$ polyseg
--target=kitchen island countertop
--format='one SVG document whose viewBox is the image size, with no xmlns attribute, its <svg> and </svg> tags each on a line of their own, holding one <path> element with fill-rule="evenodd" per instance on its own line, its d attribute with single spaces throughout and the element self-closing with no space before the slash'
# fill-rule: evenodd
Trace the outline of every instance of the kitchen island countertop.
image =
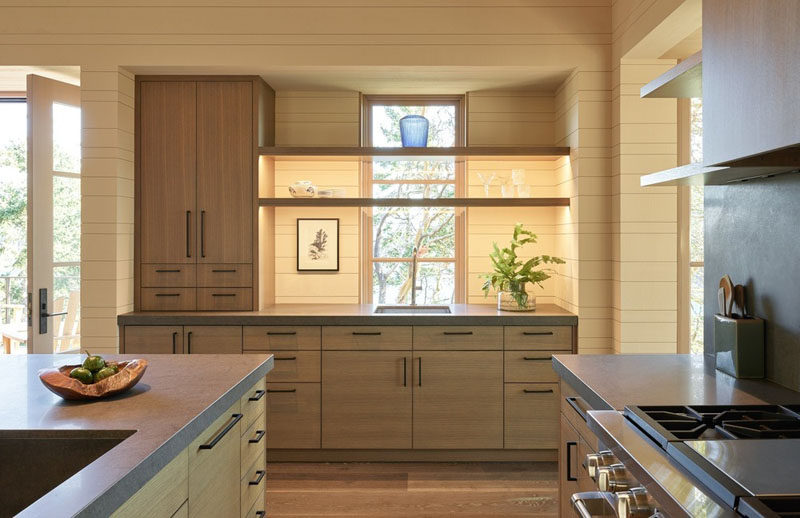
<svg viewBox="0 0 800 518">
<path fill-rule="evenodd" d="M 362 304 L 275 304 L 258 311 L 228 312 L 132 312 L 118 315 L 118 325 L 554 325 L 573 326 L 578 324 L 578 316 L 554 304 L 538 304 L 535 312 L 518 312 L 498 311 L 495 306 L 487 304 L 450 304 L 451 314 L 374 314 L 376 305 Z"/>
<path fill-rule="evenodd" d="M 272 354 L 231 355 L 136 355 L 149 361 L 148 368 L 140 382 L 128 392 L 107 399 L 85 402 L 65 401 L 46 389 L 38 378 L 38 371 L 43 368 L 81 363 L 84 357 L 76 355 L 31 355 L 0 357 L 0 437 L 51 434 L 55 437 L 78 432 L 84 437 L 108 435 L 108 431 L 134 431 L 131 435 L 46 494 L 23 511 L 20 516 L 89 516 L 108 516 L 182 451 L 204 430 L 273 368 Z M 133 359 L 132 355 L 107 355 L 106 359 L 119 361 Z"/>
</svg>

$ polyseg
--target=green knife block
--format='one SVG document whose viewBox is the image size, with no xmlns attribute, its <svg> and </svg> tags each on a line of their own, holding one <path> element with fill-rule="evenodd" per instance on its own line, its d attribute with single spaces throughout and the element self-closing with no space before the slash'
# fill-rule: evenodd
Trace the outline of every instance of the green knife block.
<svg viewBox="0 0 800 518">
<path fill-rule="evenodd" d="M 765 374 L 764 359 L 764 320 L 759 318 L 744 318 L 736 319 L 716 314 L 714 324 L 714 341 L 716 361 L 716 369 L 738 378 L 763 378 Z"/>
</svg>

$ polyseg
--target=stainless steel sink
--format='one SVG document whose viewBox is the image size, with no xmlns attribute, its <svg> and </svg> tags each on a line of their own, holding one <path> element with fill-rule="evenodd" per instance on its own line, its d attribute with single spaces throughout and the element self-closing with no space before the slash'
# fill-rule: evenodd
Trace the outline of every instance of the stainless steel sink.
<svg viewBox="0 0 800 518">
<path fill-rule="evenodd" d="M 381 305 L 376 307 L 373 313 L 380 314 L 451 314 L 450 306 L 444 305 Z"/>
</svg>

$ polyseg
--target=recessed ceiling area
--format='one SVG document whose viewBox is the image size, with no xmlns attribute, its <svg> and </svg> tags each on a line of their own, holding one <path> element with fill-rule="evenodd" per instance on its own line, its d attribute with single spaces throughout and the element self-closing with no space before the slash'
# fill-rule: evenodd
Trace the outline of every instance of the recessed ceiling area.
<svg viewBox="0 0 800 518">
<path fill-rule="evenodd" d="M 80 85 L 80 66 L 0 66 L 0 92 L 26 92 L 26 76 L 29 74 L 35 74 L 71 84 Z"/>
<path fill-rule="evenodd" d="M 288 67 L 264 69 L 256 65 L 250 68 L 218 66 L 190 67 L 126 67 L 135 74 L 247 74 L 260 75 L 276 90 L 326 90 L 357 91 L 368 94 L 460 94 L 468 91 L 487 90 L 535 90 L 552 92 L 567 78 L 572 69 L 565 68 L 523 67 L 375 67 Z"/>
</svg>

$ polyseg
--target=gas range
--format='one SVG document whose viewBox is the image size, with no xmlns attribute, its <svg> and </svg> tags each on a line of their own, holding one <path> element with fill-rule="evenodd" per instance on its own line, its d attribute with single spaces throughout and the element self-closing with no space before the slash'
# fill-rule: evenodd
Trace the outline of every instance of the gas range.
<svg viewBox="0 0 800 518">
<path fill-rule="evenodd" d="M 624 415 L 682 467 L 698 479 L 719 498 L 742 516 L 751 518 L 800 517 L 800 405 L 691 406 L 630 406 L 625 408 Z"/>
</svg>

